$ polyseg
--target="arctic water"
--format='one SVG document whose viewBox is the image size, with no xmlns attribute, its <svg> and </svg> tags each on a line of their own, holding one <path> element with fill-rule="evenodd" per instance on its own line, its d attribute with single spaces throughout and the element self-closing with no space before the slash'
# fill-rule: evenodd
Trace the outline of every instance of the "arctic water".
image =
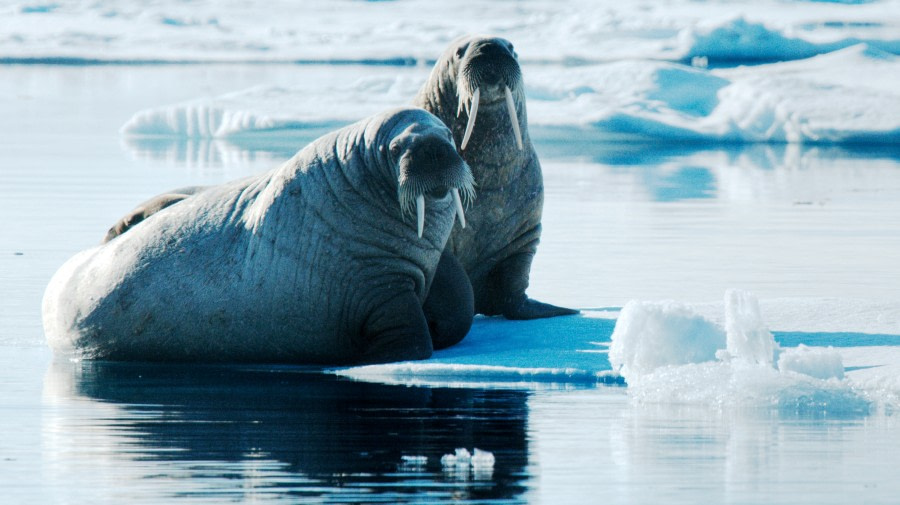
<svg viewBox="0 0 900 505">
<path fill-rule="evenodd" d="M 6 66 L 1 68 L 0 209 L 5 225 L 0 242 L 0 410 L 0 480 L 9 503 L 313 502 L 332 503 L 460 502 L 465 503 L 892 503 L 900 491 L 895 472 L 900 459 L 900 426 L 890 401 L 873 392 L 871 402 L 770 404 L 680 401 L 675 387 L 670 401 L 637 401 L 622 384 L 573 380 L 464 381 L 449 376 L 428 382 L 357 380 L 297 367 L 172 366 L 55 361 L 43 342 L 39 301 L 50 275 L 71 255 L 98 242 L 112 221 L 142 199 L 179 185 L 216 183 L 271 168 L 321 132 L 302 128 L 284 136 L 225 139 L 128 139 L 118 132 L 137 110 L 281 80 L 300 80 L 324 71 L 359 76 L 388 71 L 377 66 L 230 65 L 188 66 Z M 534 268 L 531 292 L 536 297 L 610 316 L 520 329 L 532 339 L 561 338 L 576 327 L 608 343 L 617 314 L 629 299 L 674 298 L 717 313 L 725 289 L 738 287 L 755 293 L 780 344 L 897 346 L 896 287 L 900 281 L 900 155 L 894 148 L 767 144 L 709 145 L 702 143 L 563 139 L 538 130 L 534 135 L 546 180 L 545 233 Z M 487 467 L 441 463 L 459 448 L 488 450 L 496 460 Z M 502 333 L 503 321 L 479 321 L 479 327 Z M 605 353 L 595 355 L 598 369 L 610 368 Z"/>
</svg>

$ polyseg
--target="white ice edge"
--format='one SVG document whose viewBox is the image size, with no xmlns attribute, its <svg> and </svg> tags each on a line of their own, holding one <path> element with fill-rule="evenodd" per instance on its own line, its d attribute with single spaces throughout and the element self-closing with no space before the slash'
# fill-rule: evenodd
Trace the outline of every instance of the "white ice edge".
<svg viewBox="0 0 900 505">
<path fill-rule="evenodd" d="M 637 403 L 679 403 L 731 407 L 774 408 L 790 411 L 816 411 L 855 415 L 875 410 L 892 411 L 900 407 L 900 345 L 830 347 L 827 335 L 868 329 L 866 341 L 896 342 L 900 335 L 900 309 L 868 303 L 884 317 L 874 325 L 866 311 L 856 311 L 862 300 L 768 300 L 758 304 L 752 296 L 731 290 L 725 303 L 694 305 L 670 301 L 629 303 L 620 313 L 611 336 L 607 333 L 613 311 L 586 310 L 580 317 L 527 322 L 504 321 L 494 318 L 476 320 L 470 341 L 437 353 L 431 360 L 335 369 L 331 373 L 355 380 L 414 386 L 552 389 L 627 383 L 626 393 Z M 765 307 L 783 307 L 773 320 L 781 325 L 805 320 L 802 314 L 807 311 L 810 319 L 819 319 L 821 334 L 810 333 L 810 338 L 823 345 L 777 346 L 767 327 Z M 724 312 L 717 322 L 701 313 Z M 558 366 L 575 358 L 582 366 Z M 605 350 L 609 345 L 609 355 L 590 351 Z M 890 331 L 879 336 L 876 331 Z"/>
<path fill-rule="evenodd" d="M 804 60 L 729 69 L 699 69 L 665 62 L 631 60 L 599 65 L 560 68 L 543 66 L 525 67 L 529 127 L 534 128 L 574 130 L 589 136 L 624 135 L 653 139 L 816 144 L 865 143 L 900 144 L 900 90 L 891 85 L 900 81 L 900 64 L 895 56 L 867 45 L 860 45 Z M 336 81 L 325 96 L 311 85 L 330 85 L 313 78 L 308 84 L 287 86 L 261 86 L 216 97 L 144 110 L 135 114 L 120 130 L 127 137 L 152 136 L 178 138 L 235 138 L 261 130 L 271 134 L 301 129 L 311 125 L 347 123 L 388 108 L 410 103 L 429 71 L 423 67 L 398 73 L 382 69 L 351 81 Z"/>
<path fill-rule="evenodd" d="M 497 384 L 510 383 L 519 385 L 530 384 L 573 384 L 620 383 L 619 375 L 607 370 L 599 370 L 595 371 L 570 368 L 539 367 L 535 368 L 506 366 L 415 362 L 394 363 L 344 368 L 330 370 L 333 374 L 351 379 L 413 385 L 436 384 L 457 384 L 470 386 L 474 384 Z"/>
</svg>

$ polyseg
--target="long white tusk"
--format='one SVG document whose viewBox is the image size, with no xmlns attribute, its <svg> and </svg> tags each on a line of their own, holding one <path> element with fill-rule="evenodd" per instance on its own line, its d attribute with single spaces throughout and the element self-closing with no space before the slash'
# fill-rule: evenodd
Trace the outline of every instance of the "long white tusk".
<svg viewBox="0 0 900 505">
<path fill-rule="evenodd" d="M 466 224 L 464 215 L 464 211 L 460 196 L 457 188 L 452 188 L 451 192 L 456 208 L 457 213 L 456 215 L 459 222 L 462 228 L 466 228 Z"/>
<path fill-rule="evenodd" d="M 425 213 L 425 204 L 424 195 L 419 195 L 416 199 L 417 221 L 417 227 L 418 237 L 421 238 L 423 234 L 424 227 Z"/>
<path fill-rule="evenodd" d="M 465 150 L 472 133 L 473 128 L 477 114 L 480 98 L 480 88 L 476 88 L 472 98 L 468 121 L 462 142 L 459 150 Z"/>
<path fill-rule="evenodd" d="M 506 102 L 509 114 L 516 140 L 518 149 L 523 151 L 523 143 L 519 126 L 515 104 L 511 91 L 508 86 L 505 86 L 505 92 Z"/>
</svg>

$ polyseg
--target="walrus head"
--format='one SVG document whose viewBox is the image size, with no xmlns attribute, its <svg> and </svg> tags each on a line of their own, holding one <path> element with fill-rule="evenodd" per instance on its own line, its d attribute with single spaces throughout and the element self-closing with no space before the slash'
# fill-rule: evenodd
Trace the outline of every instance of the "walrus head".
<svg viewBox="0 0 900 505">
<path fill-rule="evenodd" d="M 398 201 L 403 215 L 411 215 L 415 209 L 418 236 L 422 238 L 425 222 L 425 214 L 426 202 L 445 199 L 449 193 L 454 203 L 457 218 L 461 226 L 465 228 L 464 205 L 474 200 L 474 178 L 468 166 L 455 149 L 450 131 L 436 118 L 422 109 L 421 114 L 426 114 L 430 121 L 411 123 L 391 140 L 389 146 L 390 159 L 396 168 L 398 184 Z"/>
<path fill-rule="evenodd" d="M 457 117 L 463 112 L 467 112 L 468 120 L 459 150 L 465 150 L 475 124 L 479 107 L 496 105 L 505 106 L 509 116 L 518 149 L 522 151 L 523 145 L 516 103 L 523 100 L 522 75 L 513 46 L 509 41 L 499 38 L 476 37 L 463 40 L 450 57 L 455 58 L 456 84 L 458 98 Z"/>
</svg>

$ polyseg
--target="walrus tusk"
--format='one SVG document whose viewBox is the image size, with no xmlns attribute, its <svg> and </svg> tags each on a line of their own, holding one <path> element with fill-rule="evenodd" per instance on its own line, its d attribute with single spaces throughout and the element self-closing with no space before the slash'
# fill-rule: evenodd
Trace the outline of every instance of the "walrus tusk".
<svg viewBox="0 0 900 505">
<path fill-rule="evenodd" d="M 480 99 L 480 88 L 476 88 L 472 97 L 468 120 L 463 139 L 459 150 L 465 150 L 466 147 L 471 136 L 477 113 Z"/>
<path fill-rule="evenodd" d="M 508 86 L 505 86 L 505 94 L 507 107 L 515 136 L 518 149 L 523 151 L 523 144 L 514 101 L 512 95 L 511 91 Z"/>
<path fill-rule="evenodd" d="M 464 215 L 464 211 L 460 196 L 457 188 L 452 188 L 451 192 L 456 208 L 457 213 L 456 214 L 458 220 L 462 228 L 466 228 L 466 224 Z"/>
<path fill-rule="evenodd" d="M 417 225 L 418 237 L 421 238 L 423 234 L 424 227 L 425 211 L 425 204 L 424 195 L 419 195 L 416 199 L 417 221 Z"/>
</svg>

